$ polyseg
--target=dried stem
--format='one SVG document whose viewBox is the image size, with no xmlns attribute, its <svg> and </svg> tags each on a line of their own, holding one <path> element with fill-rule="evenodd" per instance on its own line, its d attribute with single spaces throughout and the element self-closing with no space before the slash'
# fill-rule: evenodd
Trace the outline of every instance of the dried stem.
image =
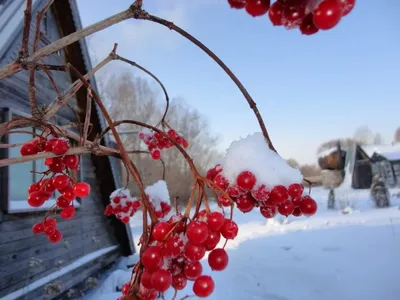
<svg viewBox="0 0 400 300">
<path fill-rule="evenodd" d="M 180 34 L 184 37 L 189 40 L 201 49 L 217 63 L 233 81 L 242 93 L 249 105 L 255 114 L 260 126 L 265 139 L 270 149 L 277 152 L 270 138 L 267 130 L 261 115 L 257 107 L 255 102 L 250 95 L 243 85 L 233 72 L 226 66 L 224 62 L 207 47 L 202 43 L 190 34 L 181 28 L 177 26 L 173 23 L 164 19 L 151 15 L 144 11 L 137 15 L 137 19 L 148 20 L 162 25 Z"/>
<path fill-rule="evenodd" d="M 87 139 L 89 126 L 90 122 L 91 115 L 92 101 L 92 93 L 90 87 L 89 89 L 88 87 L 87 92 L 86 110 L 85 117 L 83 131 L 83 135 L 80 144 L 81 147 Z"/>
<path fill-rule="evenodd" d="M 115 59 L 122 61 L 131 65 L 141 70 L 149 75 L 159 84 L 162 89 L 165 96 L 166 102 L 166 106 L 165 111 L 160 122 L 161 123 L 163 123 L 167 114 L 169 107 L 169 96 L 166 89 L 164 85 L 158 77 L 157 77 L 151 72 L 145 68 L 133 61 L 127 59 L 118 55 L 115 55 Z"/>
<path fill-rule="evenodd" d="M 21 48 L 19 54 L 20 59 L 22 59 L 26 56 L 28 55 L 29 35 L 31 22 L 32 14 L 31 15 L 32 7 L 32 0 L 27 0 L 26 3 L 26 7 L 24 11 L 24 16 L 23 35 Z"/>
</svg>

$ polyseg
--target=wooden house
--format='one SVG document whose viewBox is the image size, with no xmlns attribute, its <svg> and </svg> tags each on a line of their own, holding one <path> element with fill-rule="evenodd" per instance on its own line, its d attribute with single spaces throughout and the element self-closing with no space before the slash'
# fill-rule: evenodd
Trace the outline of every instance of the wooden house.
<svg viewBox="0 0 400 300">
<path fill-rule="evenodd" d="M 77 213 L 72 220 L 67 221 L 59 220 L 58 228 L 63 232 L 63 240 L 57 244 L 51 244 L 44 235 L 33 236 L 32 225 L 42 220 L 48 207 L 54 203 L 54 199 L 48 200 L 43 208 L 33 208 L 26 206 L 27 187 L 38 178 L 31 170 L 38 171 L 44 166 L 42 162 L 26 163 L 0 168 L 0 299 L 79 299 L 83 290 L 95 282 L 92 277 L 100 273 L 122 255 L 131 255 L 135 251 L 129 227 L 113 217 L 104 216 L 104 209 L 109 200 L 110 193 L 121 186 L 116 158 L 100 157 L 88 154 L 82 156 L 79 174 L 80 180 L 88 182 L 92 187 L 90 196 L 76 203 Z M 0 0 L 0 68 L 16 59 L 21 46 L 23 25 L 23 13 L 26 4 L 26 0 Z M 41 35 L 39 46 L 41 47 L 82 28 L 76 0 L 55 0 L 41 24 Z M 9 120 L 15 116 L 29 116 L 30 112 L 28 97 L 28 71 L 23 71 L 0 81 L 0 123 Z M 81 40 L 48 57 L 44 58 L 43 62 L 59 65 L 69 62 L 83 74 L 92 68 L 85 40 Z M 82 87 L 70 103 L 78 115 L 67 107 L 60 110 L 54 121 L 61 125 L 84 120 L 86 108 L 86 90 Z M 44 72 L 36 72 L 36 93 L 37 101 L 42 108 L 51 102 L 56 98 L 56 93 L 50 81 Z M 92 104 L 91 122 L 93 127 L 88 139 L 92 139 L 106 126 L 97 106 Z M 76 78 L 68 73 L 51 71 L 61 91 L 65 90 Z M 22 134 L 12 134 L 1 138 L 2 143 L 20 143 L 28 138 Z M 0 148 L 0 158 L 19 156 L 18 148 Z M 43 0 L 33 0 L 33 24 L 36 15 L 47 1 Z M 30 30 L 30 46 L 32 47 L 35 26 Z M 92 87 L 96 89 L 96 82 L 91 78 Z M 104 143 L 109 146 L 108 137 Z"/>
</svg>

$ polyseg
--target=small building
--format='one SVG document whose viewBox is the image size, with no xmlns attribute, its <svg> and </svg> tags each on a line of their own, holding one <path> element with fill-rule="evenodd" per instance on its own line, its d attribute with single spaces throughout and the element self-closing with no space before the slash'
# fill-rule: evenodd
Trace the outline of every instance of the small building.
<svg viewBox="0 0 400 300">
<path fill-rule="evenodd" d="M 27 205 L 27 189 L 29 185 L 39 180 L 37 174 L 30 171 L 39 172 L 44 166 L 40 161 L 17 164 L 0 168 L 0 299 L 61 299 L 65 298 L 80 299 L 82 291 L 93 283 L 93 277 L 123 256 L 132 255 L 135 250 L 129 226 L 117 220 L 114 216 L 108 217 L 104 216 L 104 210 L 109 201 L 109 195 L 121 185 L 117 159 L 86 154 L 81 156 L 79 180 L 87 182 L 91 185 L 91 194 L 82 200 L 74 201 L 77 212 L 73 219 L 65 221 L 56 216 L 58 223 L 57 227 L 63 234 L 63 238 L 58 244 L 51 244 L 44 235 L 33 236 L 32 227 L 35 223 L 42 221 L 47 211 L 55 202 L 55 198 L 48 200 L 43 207 L 33 208 Z M 13 62 L 17 57 L 22 42 L 23 20 L 26 0 L 0 0 L 0 67 Z M 82 28 L 76 0 L 55 0 L 40 26 L 41 34 L 39 41 L 40 48 Z M 0 123 L 7 121 L 16 116 L 30 116 L 31 112 L 28 97 L 28 71 L 22 71 L 14 75 L 0 80 Z M 43 62 L 59 66 L 69 62 L 85 75 L 92 68 L 85 40 L 80 40 L 60 51 L 44 58 Z M 74 111 L 67 107 L 60 109 L 54 121 L 60 126 L 84 120 L 86 115 L 86 88 L 81 88 L 69 103 Z M 36 72 L 36 99 L 40 107 L 44 108 L 57 98 L 57 94 L 51 82 L 44 72 Z M 92 139 L 105 128 L 105 121 L 93 101 L 90 123 L 93 125 L 88 139 Z M 77 78 L 68 73 L 52 71 L 53 77 L 61 91 L 65 91 Z M 19 133 L 0 137 L 0 143 L 21 143 L 32 137 Z M 0 158 L 19 156 L 19 148 L 0 148 Z M 32 22 L 35 23 L 36 15 L 48 1 L 44 0 L 33 0 Z M 32 26 L 30 37 L 30 49 L 32 49 L 34 31 Z M 90 82 L 93 88 L 97 89 L 95 80 L 91 77 Z M 108 136 L 104 145 L 110 146 Z M 38 129 L 25 128 L 30 131 Z"/>
</svg>

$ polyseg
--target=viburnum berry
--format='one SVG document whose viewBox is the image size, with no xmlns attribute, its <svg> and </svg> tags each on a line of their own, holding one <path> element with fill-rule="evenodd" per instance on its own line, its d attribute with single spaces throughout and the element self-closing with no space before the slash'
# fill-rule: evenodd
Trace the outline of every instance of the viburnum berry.
<svg viewBox="0 0 400 300">
<path fill-rule="evenodd" d="M 163 240 L 168 233 L 172 228 L 170 224 L 166 222 L 160 222 L 156 224 L 153 229 L 152 236 L 156 241 L 163 241 Z"/>
<path fill-rule="evenodd" d="M 121 291 L 123 295 L 126 295 L 128 292 L 130 288 L 130 283 L 128 283 L 130 282 L 126 283 L 122 286 L 122 290 Z"/>
<path fill-rule="evenodd" d="M 43 205 L 46 200 L 46 194 L 40 191 L 29 193 L 27 201 L 30 206 L 35 207 L 39 207 Z"/>
<path fill-rule="evenodd" d="M 270 0 L 247 0 L 246 3 L 245 8 L 248 14 L 249 14 L 254 17 L 260 16 L 265 14 L 267 13 L 270 6 Z"/>
<path fill-rule="evenodd" d="M 70 147 L 68 141 L 64 139 L 57 139 L 57 140 L 53 142 L 52 147 L 52 152 L 57 155 L 63 155 L 68 151 Z"/>
<path fill-rule="evenodd" d="M 342 16 L 346 16 L 347 15 L 352 11 L 355 5 L 356 0 L 339 0 L 339 2 L 341 6 L 342 12 Z"/>
<path fill-rule="evenodd" d="M 74 217 L 76 211 L 74 206 L 69 206 L 67 207 L 62 209 L 62 211 L 60 213 L 60 217 L 63 219 L 68 220 Z"/>
<path fill-rule="evenodd" d="M 191 243 L 192 242 L 187 242 L 184 248 L 184 257 L 188 260 L 193 262 L 195 261 L 199 261 L 204 257 L 206 250 L 204 246 Z"/>
<path fill-rule="evenodd" d="M 315 214 L 317 210 L 317 204 L 315 200 L 308 196 L 304 196 L 300 206 L 299 207 L 303 215 L 307 216 L 307 217 L 311 216 Z"/>
<path fill-rule="evenodd" d="M 142 265 L 150 271 L 154 271 L 158 269 L 161 266 L 163 257 L 162 254 L 162 249 L 158 246 L 150 246 L 143 252 L 142 259 Z"/>
<path fill-rule="evenodd" d="M 277 204 L 280 204 L 284 202 L 288 199 L 288 193 L 287 188 L 281 185 L 278 185 L 274 187 L 273 188 L 270 193 L 270 197 L 271 201 Z"/>
<path fill-rule="evenodd" d="M 70 201 L 66 200 L 63 196 L 59 196 L 61 197 L 58 197 L 56 201 L 56 205 L 61 208 L 65 208 L 69 206 L 70 205 Z"/>
<path fill-rule="evenodd" d="M 33 183 L 33 185 L 32 183 L 28 189 L 28 193 L 32 193 L 40 190 L 40 184 L 38 183 Z"/>
<path fill-rule="evenodd" d="M 287 188 L 289 196 L 293 198 L 300 197 L 301 197 L 304 190 L 304 189 L 303 185 L 296 183 L 289 185 L 288 190 Z"/>
<path fill-rule="evenodd" d="M 47 226 L 45 227 L 44 228 L 44 234 L 49 237 L 53 235 L 54 233 L 55 235 L 56 228 L 52 226 Z"/>
<path fill-rule="evenodd" d="M 78 169 L 79 163 L 79 157 L 76 155 L 67 155 L 63 157 L 63 162 L 66 166 L 67 167 L 73 170 L 74 170 Z"/>
<path fill-rule="evenodd" d="M 313 22 L 316 27 L 322 30 L 327 30 L 332 28 L 336 26 L 340 21 L 342 17 L 342 6 L 338 0 L 323 0 L 316 8 L 313 13 Z"/>
<path fill-rule="evenodd" d="M 62 160 L 62 158 L 58 157 L 54 157 L 53 159 L 52 157 L 51 164 L 49 166 L 49 170 L 54 173 L 60 173 L 65 170 L 66 167 Z"/>
<path fill-rule="evenodd" d="M 207 251 L 209 251 L 213 249 L 217 246 L 220 241 L 221 237 L 221 235 L 219 231 L 210 231 L 207 239 L 203 244 L 205 247 Z"/>
<path fill-rule="evenodd" d="M 294 207 L 293 203 L 290 201 L 288 200 L 278 206 L 278 212 L 282 215 L 286 216 L 287 217 L 291 214 L 293 213 Z"/>
<path fill-rule="evenodd" d="M 252 190 L 254 186 L 256 183 L 256 178 L 254 174 L 248 171 L 244 171 L 240 173 L 239 173 L 237 177 L 236 183 L 238 187 L 246 191 Z"/>
<path fill-rule="evenodd" d="M 242 9 L 244 8 L 246 4 L 246 0 L 228 0 L 228 2 L 231 7 L 231 8 L 238 9 Z"/>
<path fill-rule="evenodd" d="M 44 226 L 43 222 L 39 222 L 39 223 L 34 224 L 32 228 L 32 232 L 35 234 L 40 234 L 44 232 Z"/>
<path fill-rule="evenodd" d="M 318 32 L 319 30 L 315 25 L 313 21 L 313 14 L 308 14 L 302 21 L 302 22 L 299 28 L 300 28 L 301 33 L 305 35 L 312 35 Z"/>
<path fill-rule="evenodd" d="M 185 288 L 187 284 L 187 279 L 184 275 L 180 273 L 172 276 L 172 287 L 177 290 L 181 290 Z"/>
<path fill-rule="evenodd" d="M 166 242 L 165 243 L 165 254 L 171 256 L 175 256 L 180 255 L 183 251 L 184 247 L 184 243 L 182 239 L 179 235 L 174 234 L 167 238 Z"/>
<path fill-rule="evenodd" d="M 228 188 L 229 184 L 229 182 L 225 177 L 220 174 L 219 174 L 213 179 L 215 180 L 213 180 L 215 184 L 221 188 L 222 190 L 226 190 Z"/>
<path fill-rule="evenodd" d="M 260 212 L 265 218 L 270 219 L 268 218 L 272 218 L 276 215 L 277 211 L 277 208 L 274 206 L 267 206 L 264 205 L 260 206 Z"/>
<path fill-rule="evenodd" d="M 201 276 L 203 269 L 202 265 L 199 261 L 196 261 L 192 262 L 186 262 L 184 266 L 184 273 L 187 279 L 192 281 L 196 279 L 200 276 Z"/>
<path fill-rule="evenodd" d="M 226 191 L 230 197 L 235 198 L 239 197 L 241 195 L 246 193 L 247 192 L 241 189 L 241 188 L 236 185 L 230 185 L 227 189 Z"/>
<path fill-rule="evenodd" d="M 292 203 L 295 208 L 300 206 L 302 201 L 302 197 L 300 196 L 298 197 L 292 198 L 291 203 L 292 201 Z"/>
<path fill-rule="evenodd" d="M 62 190 L 62 194 L 63 198 L 67 200 L 68 201 L 73 201 L 76 197 L 76 195 L 74 191 L 74 188 L 73 188 L 69 186 L 69 187 L 66 188 Z"/>
<path fill-rule="evenodd" d="M 167 270 L 159 269 L 152 274 L 151 281 L 152 285 L 155 290 L 159 292 L 163 292 L 167 290 L 171 285 L 172 281 L 172 277 L 170 273 Z"/>
<path fill-rule="evenodd" d="M 237 224 L 233 221 L 228 219 L 226 219 L 224 224 L 221 229 L 221 233 L 224 238 L 228 239 L 232 239 L 232 240 L 236 238 L 239 229 Z"/>
<path fill-rule="evenodd" d="M 47 218 L 44 222 L 44 227 L 48 227 L 48 226 L 52 227 L 56 227 L 57 222 L 56 219 L 52 218 Z"/>
<path fill-rule="evenodd" d="M 297 217 L 302 216 L 302 211 L 301 213 L 300 207 L 296 207 L 296 209 L 295 207 L 292 213 L 292 215 Z"/>
<path fill-rule="evenodd" d="M 238 197 L 236 200 L 236 205 L 239 210 L 244 213 L 248 213 L 249 212 L 253 209 L 255 205 L 255 201 L 251 194 L 252 193 L 248 193 Z"/>
<path fill-rule="evenodd" d="M 286 28 L 291 29 L 299 26 L 305 16 L 305 7 L 303 6 L 288 6 L 284 9 L 283 14 L 283 24 Z"/>
<path fill-rule="evenodd" d="M 53 235 L 49 236 L 48 235 L 49 240 L 51 243 L 55 243 L 59 242 L 62 238 L 62 233 L 58 230 L 56 229 Z"/>
<path fill-rule="evenodd" d="M 283 25 L 283 12 L 285 8 L 280 1 L 275 1 L 270 7 L 268 13 L 269 18 L 273 26 L 279 26 Z"/>
<path fill-rule="evenodd" d="M 218 203 L 223 206 L 225 207 L 229 207 L 232 203 L 230 199 L 224 195 L 222 194 L 221 193 L 218 197 Z"/>
<path fill-rule="evenodd" d="M 186 235 L 188 239 L 191 243 L 200 245 L 201 244 L 207 239 L 208 235 L 208 227 L 206 223 L 205 222 L 195 221 L 191 221 L 187 227 L 186 231 Z"/>
<path fill-rule="evenodd" d="M 20 152 L 22 156 L 34 155 L 38 153 L 37 147 L 32 143 L 26 143 L 21 147 Z"/>
<path fill-rule="evenodd" d="M 205 298 L 209 296 L 213 293 L 215 286 L 215 284 L 211 276 L 206 275 L 202 275 L 196 279 L 193 285 L 193 291 L 195 295 L 201 298 Z"/>
<path fill-rule="evenodd" d="M 152 274 L 153 273 L 146 269 L 145 269 L 142 274 L 141 277 L 140 282 L 144 287 L 148 289 L 152 289 L 153 287 L 152 283 L 151 282 Z"/>
<path fill-rule="evenodd" d="M 151 151 L 151 155 L 154 160 L 156 160 L 160 159 L 161 155 L 161 153 L 159 149 L 153 149 L 155 150 Z"/>
<path fill-rule="evenodd" d="M 211 180 L 214 180 L 215 177 L 222 172 L 222 168 L 220 164 L 217 164 L 215 167 L 207 171 L 206 177 Z"/>
<path fill-rule="evenodd" d="M 39 183 L 40 187 L 40 191 L 47 193 L 48 193 L 52 194 L 56 189 L 54 185 L 53 184 L 53 179 L 47 178 L 49 179 L 44 179 Z"/>
<path fill-rule="evenodd" d="M 46 141 L 45 146 L 45 151 L 48 152 L 52 152 L 53 146 L 53 144 L 59 139 L 57 138 L 51 138 L 50 140 Z"/>
<path fill-rule="evenodd" d="M 229 258 L 227 253 L 225 249 L 219 248 L 218 248 L 211 251 L 208 257 L 208 262 L 211 269 L 216 271 L 220 271 L 224 270 L 227 266 L 229 262 Z"/>
<path fill-rule="evenodd" d="M 58 175 L 53 178 L 53 185 L 56 189 L 60 191 L 61 190 L 69 186 L 70 180 L 70 178 L 66 175 Z"/>
<path fill-rule="evenodd" d="M 73 188 L 73 191 L 77 197 L 83 198 L 87 197 L 90 193 L 90 185 L 84 182 L 78 182 L 80 183 L 76 183 Z"/>
<path fill-rule="evenodd" d="M 219 231 L 224 224 L 225 220 L 225 218 L 223 214 L 219 212 L 212 212 L 208 215 L 207 222 L 208 228 L 212 231 Z"/>
</svg>

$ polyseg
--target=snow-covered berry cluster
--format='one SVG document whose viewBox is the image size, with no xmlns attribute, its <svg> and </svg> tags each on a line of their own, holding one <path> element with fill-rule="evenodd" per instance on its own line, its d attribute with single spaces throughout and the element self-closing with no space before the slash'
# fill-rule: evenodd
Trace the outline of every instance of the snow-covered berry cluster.
<svg viewBox="0 0 400 300">
<path fill-rule="evenodd" d="M 139 137 L 147 146 L 151 154 L 152 158 L 156 160 L 160 159 L 161 155 L 161 149 L 168 149 L 172 147 L 173 143 L 166 137 L 159 133 L 148 130 L 144 130 L 139 133 Z M 169 129 L 167 132 L 168 137 L 170 138 L 186 149 L 189 145 L 188 141 L 182 136 L 178 134 L 175 130 Z"/>
<path fill-rule="evenodd" d="M 314 215 L 317 209 L 317 204 L 310 196 L 304 195 L 304 187 L 300 184 L 302 180 L 301 174 L 298 170 L 291 167 L 277 154 L 268 148 L 261 133 L 257 133 L 239 141 L 234 142 L 228 150 L 224 160 L 222 164 L 218 164 L 207 172 L 207 178 L 211 180 L 221 189 L 226 192 L 229 197 L 222 193 L 218 196 L 218 201 L 221 206 L 229 207 L 232 204 L 230 198 L 236 203 L 236 207 L 245 214 L 252 211 L 254 207 L 259 207 L 262 215 L 266 218 L 273 218 L 278 212 L 286 217 L 290 215 L 299 216 L 303 215 L 308 216 Z"/>
<path fill-rule="evenodd" d="M 110 196 L 110 204 L 107 205 L 104 214 L 108 216 L 114 215 L 125 224 L 129 223 L 131 216 L 132 218 L 141 205 L 139 200 L 131 196 L 130 191 L 127 189 L 122 188 L 114 191 Z"/>
<path fill-rule="evenodd" d="M 45 165 L 49 168 L 43 172 L 43 177 L 37 182 L 32 184 L 28 189 L 28 196 L 27 201 L 30 206 L 35 207 L 40 207 L 53 196 L 56 191 L 61 194 L 56 200 L 55 206 L 50 209 L 48 215 L 55 213 L 56 208 L 61 209 L 60 216 L 63 220 L 68 220 L 74 217 L 75 213 L 75 209 L 73 202 L 77 197 L 84 198 L 88 196 L 90 192 L 90 185 L 84 182 L 75 182 L 68 174 L 70 170 L 77 170 L 79 166 L 79 157 L 76 155 L 64 155 L 70 148 L 68 140 L 63 138 L 52 138 L 48 140 L 43 137 L 41 137 L 23 145 L 20 150 L 21 156 L 34 155 L 41 152 L 51 152 L 61 156 L 45 159 Z M 55 243 L 61 240 L 62 236 L 61 232 L 56 229 L 56 219 L 46 217 L 44 221 L 35 224 L 32 229 L 34 234 L 39 234 L 43 233 L 49 238 L 50 242 Z"/>
<path fill-rule="evenodd" d="M 329 30 L 336 26 L 344 16 L 348 15 L 354 8 L 356 0 L 276 0 L 271 6 L 271 0 L 227 0 L 231 7 L 237 9 L 245 9 L 248 14 L 254 17 L 262 16 L 268 13 L 269 19 L 274 26 L 283 26 L 287 29 L 299 28 L 301 33 L 305 35 L 311 35 L 316 33 L 320 30 Z"/>
<path fill-rule="evenodd" d="M 222 237 L 226 239 L 234 239 L 238 233 L 238 227 L 235 222 L 227 218 L 221 213 L 216 211 L 208 213 L 202 209 L 194 219 L 188 222 L 179 212 L 173 215 L 166 221 L 158 222 L 154 227 L 151 233 L 149 245 L 143 253 L 141 262 L 145 268 L 141 277 L 139 294 L 144 299 L 156 299 L 158 293 L 163 293 L 171 287 L 178 291 L 184 289 L 189 281 L 193 282 L 193 291 L 196 296 L 203 298 L 210 296 L 214 292 L 215 284 L 211 276 L 203 274 L 203 267 L 201 261 L 208 251 L 208 263 L 213 271 L 223 271 L 229 263 L 229 258 L 225 249 L 217 247 Z M 130 285 L 128 282 L 123 289 L 123 294 L 128 292 Z"/>
<path fill-rule="evenodd" d="M 171 205 L 169 193 L 167 185 L 164 180 L 160 180 L 152 185 L 145 188 L 145 192 L 154 210 L 157 217 L 159 218 L 163 218 L 168 215 L 172 208 Z"/>
</svg>

